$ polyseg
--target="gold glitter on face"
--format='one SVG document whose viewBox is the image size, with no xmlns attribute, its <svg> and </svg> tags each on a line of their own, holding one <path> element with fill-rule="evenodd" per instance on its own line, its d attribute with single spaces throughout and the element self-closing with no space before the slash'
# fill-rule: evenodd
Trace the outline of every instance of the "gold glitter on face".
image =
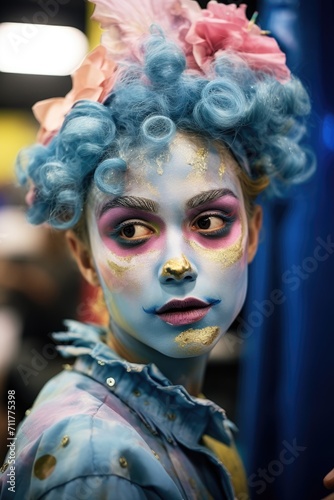
<svg viewBox="0 0 334 500">
<path fill-rule="evenodd" d="M 149 257 L 153 258 L 156 253 L 156 250 L 151 250 L 146 253 L 145 256 L 137 254 L 125 257 L 118 256 L 115 260 L 108 259 L 107 262 L 108 269 L 111 271 L 114 277 L 118 278 L 123 285 L 130 284 L 133 291 L 140 289 L 142 277 L 137 280 L 131 279 L 131 276 L 137 275 L 139 269 L 143 270 L 145 274 L 145 263 Z M 130 270 L 130 275 L 126 277 L 126 273 Z"/>
<path fill-rule="evenodd" d="M 216 142 L 211 143 L 211 147 L 202 137 L 193 136 L 185 133 L 179 133 L 173 140 L 171 146 L 172 150 L 176 150 L 181 153 L 184 157 L 186 164 L 192 167 L 192 171 L 188 176 L 189 182 L 193 181 L 197 181 L 199 177 L 203 176 L 208 172 L 210 151 L 218 153 L 220 160 L 219 164 L 217 163 L 218 174 L 220 179 L 223 179 L 226 169 L 226 162 L 227 148 Z M 187 142 L 185 143 L 184 138 Z"/>
<path fill-rule="evenodd" d="M 202 256 L 207 257 L 214 262 L 221 263 L 224 268 L 230 267 L 241 259 L 245 251 L 243 243 L 244 237 L 244 225 L 241 221 L 241 233 L 238 239 L 234 244 L 227 248 L 217 249 L 210 249 L 204 248 L 198 244 L 194 241 L 188 241 L 191 247 Z"/>
<path fill-rule="evenodd" d="M 192 154 L 188 161 L 188 164 L 192 166 L 195 172 L 199 175 L 200 175 L 204 174 L 207 170 L 208 166 L 207 167 L 208 153 L 209 153 L 207 148 L 203 147 L 198 147 Z"/>
<path fill-rule="evenodd" d="M 218 173 L 220 178 L 222 179 L 225 172 L 225 164 L 222 158 L 222 161 L 219 167 Z"/>
<path fill-rule="evenodd" d="M 170 149 L 167 145 L 163 150 L 157 153 L 148 156 L 148 151 L 143 147 L 138 148 L 135 152 L 131 151 L 131 156 L 128 156 L 126 161 L 131 165 L 136 165 L 136 171 L 140 167 L 142 168 L 143 172 L 147 173 L 147 169 L 155 168 L 158 174 L 162 175 L 164 171 L 163 168 L 164 165 L 170 162 L 171 156 Z"/>
<path fill-rule="evenodd" d="M 173 140 L 171 144 L 171 150 L 175 152 L 176 150 L 184 159 L 185 163 L 193 168 L 192 174 L 196 176 L 202 175 L 206 173 L 208 168 L 208 162 L 209 152 L 208 148 L 202 138 L 201 138 L 184 133 L 179 133 Z"/>
<path fill-rule="evenodd" d="M 189 243 L 193 249 L 201 255 L 208 257 L 212 261 L 216 262 L 221 263 L 224 268 L 229 267 L 234 264 L 241 259 L 244 253 L 244 249 L 242 244 L 243 240 L 243 235 L 241 234 L 238 240 L 232 245 L 228 248 L 224 249 L 207 249 L 202 247 L 193 241 L 189 241 Z"/>
<path fill-rule="evenodd" d="M 209 346 L 212 344 L 219 334 L 220 328 L 217 326 L 211 326 L 200 329 L 195 329 L 191 328 L 181 333 L 175 338 L 175 342 L 183 349 L 187 348 L 187 351 L 194 354 L 202 352 L 203 346 Z"/>
<path fill-rule="evenodd" d="M 183 277 L 184 273 L 191 270 L 191 265 L 183 253 L 181 257 L 182 258 L 177 258 L 169 259 L 163 267 L 162 274 L 162 276 L 173 276 L 177 279 Z"/>
<path fill-rule="evenodd" d="M 163 170 L 163 165 L 169 162 L 170 160 L 170 154 L 169 147 L 168 149 L 159 154 L 155 159 L 155 162 L 157 166 L 157 173 L 160 175 L 162 175 L 164 171 Z"/>
<path fill-rule="evenodd" d="M 122 196 L 149 200 L 154 209 L 148 214 L 139 207 L 138 216 L 136 206 L 128 212 L 112 212 L 114 196 L 102 193 L 99 197 L 93 193 L 87 216 L 92 252 L 100 280 L 110 318 L 110 328 L 135 356 L 140 348 L 154 363 L 158 358 L 158 352 L 173 359 L 207 355 L 223 333 L 227 331 L 243 305 L 247 286 L 247 243 L 248 225 L 241 186 L 236 172 L 237 166 L 226 145 L 219 148 L 215 142 L 186 133 L 177 134 L 171 142 L 165 164 L 161 149 L 156 155 L 143 155 L 139 149 L 133 150 L 126 159 L 127 167 Z M 204 316 L 180 313 L 169 317 L 152 313 L 172 300 L 183 300 L 193 297 L 206 302 L 208 297 L 214 301 Z M 125 223 L 134 220 L 141 221 L 153 230 L 146 242 L 126 246 L 119 234 Z M 206 228 L 197 221 L 207 215 L 214 218 L 209 223 L 219 228 L 216 238 L 207 237 Z M 192 269 L 192 280 L 181 279 Z M 224 227 L 225 215 L 231 216 L 229 221 L 226 216 L 226 231 L 219 231 Z M 98 217 L 105 206 L 102 222 Z M 220 226 L 218 217 L 223 221 Z"/>
<path fill-rule="evenodd" d="M 123 275 L 126 272 L 133 268 L 135 266 L 122 266 L 110 260 L 107 261 L 109 268 L 115 276 L 119 277 Z"/>
</svg>

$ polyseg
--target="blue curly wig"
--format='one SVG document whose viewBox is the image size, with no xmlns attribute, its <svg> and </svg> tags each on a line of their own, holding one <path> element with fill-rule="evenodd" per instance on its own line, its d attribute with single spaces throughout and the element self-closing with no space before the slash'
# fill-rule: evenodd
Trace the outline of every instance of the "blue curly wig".
<svg viewBox="0 0 334 500">
<path fill-rule="evenodd" d="M 184 131 L 222 143 L 231 150 L 242 170 L 247 170 L 250 179 L 266 178 L 271 182 L 266 190 L 278 194 L 289 185 L 303 181 L 311 175 L 314 168 L 314 158 L 301 143 L 306 131 L 304 121 L 310 110 L 309 97 L 300 81 L 294 78 L 283 84 L 277 81 L 274 76 L 252 70 L 234 55 L 227 53 L 215 62 L 210 78 L 186 71 L 186 60 L 180 49 L 160 35 L 151 35 L 144 47 L 145 57 L 143 65 L 133 64 L 126 67 L 105 103 L 101 104 L 86 100 L 77 102 L 67 116 L 59 132 L 47 146 L 35 145 L 21 152 L 17 161 L 17 173 L 20 184 L 25 185 L 34 184 L 36 195 L 33 205 L 28 209 L 28 219 L 35 224 L 46 222 L 57 229 L 67 229 L 75 226 L 80 219 L 89 187 L 93 179 L 100 190 L 115 195 L 121 194 L 123 173 L 126 169 L 126 164 L 120 152 L 144 146 L 147 154 L 155 154 L 168 145 L 177 131 Z"/>
</svg>

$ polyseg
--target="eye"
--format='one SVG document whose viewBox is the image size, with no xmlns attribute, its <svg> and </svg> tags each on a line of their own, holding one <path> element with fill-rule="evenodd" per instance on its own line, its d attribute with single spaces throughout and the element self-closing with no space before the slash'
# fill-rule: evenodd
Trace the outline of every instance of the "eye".
<svg viewBox="0 0 334 500">
<path fill-rule="evenodd" d="M 226 223 L 219 217 L 215 216 L 200 216 L 196 221 L 194 225 L 196 227 L 200 230 L 209 231 L 215 231 L 224 227 Z"/>
<path fill-rule="evenodd" d="M 115 226 L 110 230 L 107 231 L 106 236 L 113 239 L 121 245 L 126 246 L 134 246 L 139 245 L 148 241 L 151 237 L 157 233 L 157 229 L 150 224 L 145 221 L 138 219 L 130 219 L 122 222 Z"/>
<path fill-rule="evenodd" d="M 235 220 L 235 216 L 228 215 L 221 213 L 205 213 L 197 216 L 191 224 L 191 230 L 200 234 L 203 236 L 212 237 L 216 237 L 225 236 L 229 231 L 230 227 Z"/>
<path fill-rule="evenodd" d="M 138 240 L 145 239 L 149 237 L 155 233 L 153 229 L 141 223 L 137 222 L 133 222 L 129 223 L 125 223 L 119 230 L 119 236 L 127 240 Z"/>
</svg>

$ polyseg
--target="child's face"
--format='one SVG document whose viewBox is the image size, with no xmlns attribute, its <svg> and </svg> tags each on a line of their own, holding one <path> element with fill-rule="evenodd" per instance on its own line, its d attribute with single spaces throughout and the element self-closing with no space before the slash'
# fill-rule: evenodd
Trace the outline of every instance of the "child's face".
<svg viewBox="0 0 334 500">
<path fill-rule="evenodd" d="M 92 254 L 111 319 L 111 330 L 120 337 L 133 338 L 163 354 L 173 357 L 187 357 L 206 353 L 214 346 L 236 317 L 244 302 L 247 286 L 247 265 L 250 258 L 248 246 L 248 224 L 242 191 L 234 170 L 236 161 L 226 152 L 222 157 L 212 145 L 209 150 L 202 144 L 196 144 L 184 135 L 178 135 L 170 147 L 169 153 L 149 161 L 138 152 L 137 159 L 128 162 L 124 191 L 121 197 L 103 194 L 94 186 L 89 197 L 87 215 Z"/>
</svg>

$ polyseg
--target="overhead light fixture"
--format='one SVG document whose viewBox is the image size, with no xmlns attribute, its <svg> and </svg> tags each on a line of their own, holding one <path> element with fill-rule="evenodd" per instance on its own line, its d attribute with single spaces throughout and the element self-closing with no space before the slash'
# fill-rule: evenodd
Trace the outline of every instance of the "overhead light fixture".
<svg viewBox="0 0 334 500">
<path fill-rule="evenodd" d="M 54 75 L 63 76 L 71 74 L 79 65 L 87 53 L 88 49 L 88 42 L 87 38 L 83 32 L 73 27 L 37 24 L 19 23 L 11 23 L 8 22 L 0 24 L 0 71 L 8 73 L 16 73 L 40 75 Z"/>
</svg>

